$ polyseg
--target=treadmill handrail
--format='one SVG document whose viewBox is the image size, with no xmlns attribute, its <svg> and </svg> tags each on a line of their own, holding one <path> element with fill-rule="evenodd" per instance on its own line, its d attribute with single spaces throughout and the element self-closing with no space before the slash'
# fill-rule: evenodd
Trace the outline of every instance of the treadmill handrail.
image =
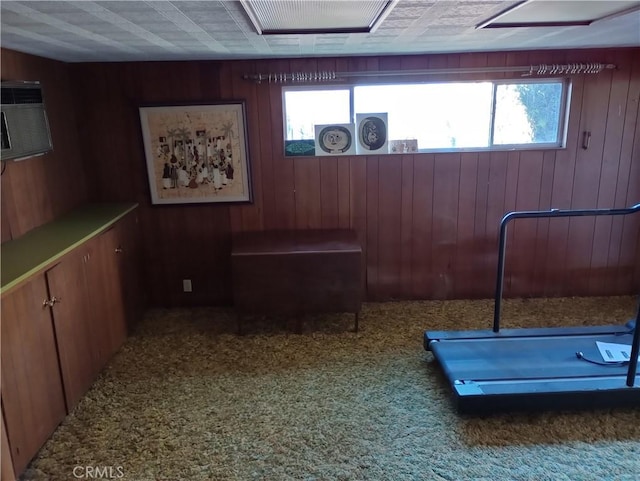
<svg viewBox="0 0 640 481">
<path fill-rule="evenodd" d="M 500 312 L 504 283 L 504 272 L 506 241 L 507 224 L 512 220 L 519 218 L 545 218 L 564 217 L 593 216 L 610 215 L 608 216 L 625 215 L 640 212 L 640 203 L 628 208 L 608 209 L 588 209 L 566 210 L 553 209 L 546 211 L 515 211 L 507 213 L 502 219 L 500 225 L 499 246 L 498 267 L 495 300 L 493 332 L 499 332 Z"/>
<path fill-rule="evenodd" d="M 609 216 L 626 215 L 640 212 L 640 203 L 627 208 L 601 209 L 581 209 L 567 210 L 553 209 L 545 211 L 515 211 L 507 213 L 502 219 L 500 225 L 498 262 L 494 311 L 493 332 L 499 332 L 500 326 L 500 321 L 501 305 L 503 293 L 507 225 L 512 220 L 520 218 L 544 218 L 567 217 L 590 216 Z M 632 343 L 631 358 L 627 379 L 627 385 L 631 387 L 634 381 L 640 348 L 640 335 L 638 334 L 640 322 L 640 303 L 639 303 L 636 321 L 634 336 Z"/>
</svg>

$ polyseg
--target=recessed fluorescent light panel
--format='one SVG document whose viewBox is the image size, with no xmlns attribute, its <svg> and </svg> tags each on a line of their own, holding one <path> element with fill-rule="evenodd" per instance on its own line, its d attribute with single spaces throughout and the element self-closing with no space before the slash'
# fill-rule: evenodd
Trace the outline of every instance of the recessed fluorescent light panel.
<svg viewBox="0 0 640 481">
<path fill-rule="evenodd" d="M 598 21 L 631 13 L 640 10 L 640 1 L 590 0 L 585 1 L 571 0 L 567 1 L 559 0 L 525 0 L 517 3 L 506 10 L 476 26 L 476 28 L 552 27 L 575 26 L 586 26 Z"/>
<path fill-rule="evenodd" d="M 248 0 L 241 0 L 240 2 L 257 31 L 260 35 L 305 34 L 342 33 L 372 33 L 390 12 L 398 0 Z"/>
</svg>

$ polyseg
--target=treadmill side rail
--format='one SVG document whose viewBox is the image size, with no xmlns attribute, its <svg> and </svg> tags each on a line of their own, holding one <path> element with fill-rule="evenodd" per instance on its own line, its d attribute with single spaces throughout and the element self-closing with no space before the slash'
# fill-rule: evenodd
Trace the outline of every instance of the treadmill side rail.
<svg viewBox="0 0 640 481">
<path fill-rule="evenodd" d="M 637 408 L 640 404 L 640 388 L 638 384 L 640 377 L 636 377 L 636 387 L 626 387 L 624 375 L 611 378 L 555 380 L 523 383 L 522 381 L 504 382 L 476 382 L 456 381 L 452 383 L 454 402 L 458 412 L 462 414 L 483 414 L 518 411 L 569 410 L 612 408 Z"/>
<path fill-rule="evenodd" d="M 604 325 L 606 326 L 538 328 L 502 329 L 497 333 L 491 330 L 447 331 L 426 331 L 424 334 L 424 350 L 431 351 L 431 342 L 479 339 L 494 339 L 530 337 L 565 336 L 585 335 L 589 336 L 594 335 L 606 335 L 610 334 L 615 335 L 630 333 L 630 328 L 626 325 Z"/>
</svg>

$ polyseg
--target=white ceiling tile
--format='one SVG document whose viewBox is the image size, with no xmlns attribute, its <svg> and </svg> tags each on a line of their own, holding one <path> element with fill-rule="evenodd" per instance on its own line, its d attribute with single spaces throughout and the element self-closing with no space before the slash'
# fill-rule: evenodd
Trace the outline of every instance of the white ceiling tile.
<svg viewBox="0 0 640 481">
<path fill-rule="evenodd" d="M 149 5 L 155 3 L 164 3 L 162 2 L 129 1 L 99 1 L 97 2 L 82 2 L 87 4 L 85 8 L 88 10 L 93 10 L 102 11 L 104 8 L 115 12 L 130 13 L 150 11 Z"/>
<path fill-rule="evenodd" d="M 74 6 L 72 2 L 50 1 L 31 1 L 29 2 L 21 2 L 23 3 L 27 3 L 30 8 L 42 13 L 51 14 L 49 15 L 66 16 L 76 13 L 77 11 L 76 7 Z"/>
<path fill-rule="evenodd" d="M 400 0 L 374 34 L 296 36 L 261 36 L 256 34 L 246 14 L 237 1 L 25 1 L 1 0 L 0 32 L 3 47 L 67 61 L 115 61 L 179 59 L 197 59 L 262 58 L 307 55 L 379 55 L 383 54 L 507 50 L 546 48 L 570 48 L 608 46 L 640 46 L 640 12 L 599 22 L 591 26 L 572 29 L 555 28 L 476 30 L 475 25 L 515 4 L 519 0 Z"/>
<path fill-rule="evenodd" d="M 228 32 L 238 32 L 238 29 L 236 25 L 232 23 L 228 22 L 224 22 L 220 23 L 219 22 L 213 23 L 208 23 L 204 22 L 199 24 L 202 29 L 213 34 L 217 33 Z M 244 32 L 240 32 L 241 33 L 244 35 Z"/>
</svg>

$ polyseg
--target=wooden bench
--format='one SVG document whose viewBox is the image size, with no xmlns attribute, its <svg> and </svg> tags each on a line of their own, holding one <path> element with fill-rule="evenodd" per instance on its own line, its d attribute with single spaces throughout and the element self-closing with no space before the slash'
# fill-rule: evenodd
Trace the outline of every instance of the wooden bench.
<svg viewBox="0 0 640 481">
<path fill-rule="evenodd" d="M 336 312 L 351 312 L 355 314 L 355 331 L 358 331 L 358 319 L 361 306 L 361 261 L 362 249 L 353 230 L 309 230 L 246 232 L 234 236 L 231 252 L 234 302 L 238 315 L 238 332 L 242 333 L 242 316 L 254 314 L 273 314 L 299 317 L 305 314 Z"/>
</svg>

